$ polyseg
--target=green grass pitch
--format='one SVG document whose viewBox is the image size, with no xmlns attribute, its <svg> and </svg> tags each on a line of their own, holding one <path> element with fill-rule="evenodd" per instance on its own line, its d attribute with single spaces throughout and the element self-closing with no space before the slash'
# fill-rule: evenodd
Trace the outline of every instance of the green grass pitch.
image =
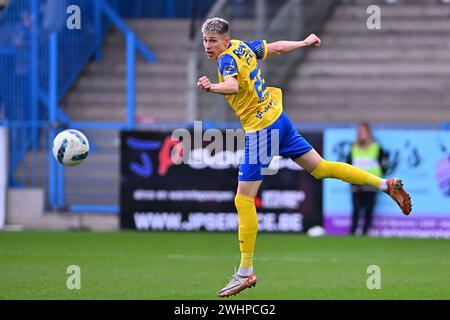
<svg viewBox="0 0 450 320">
<path fill-rule="evenodd" d="M 76 232 L 0 232 L 0 299 L 201 299 L 217 299 L 215 293 L 224 285 L 239 263 L 239 253 L 237 235 L 233 233 L 119 232 Z M 441 239 L 413 239 L 342 237 L 311 238 L 296 234 L 279 234 L 259 233 L 256 246 L 255 269 L 258 279 L 256 288 L 249 289 L 231 299 L 446 299 L 450 299 L 450 241 Z M 66 282 L 69 275 L 66 271 L 69 265 L 78 265 L 81 271 L 81 289 L 67 290 Z M 381 288 L 369 290 L 367 286 L 367 268 L 371 265 L 379 265 L 381 273 Z"/>
</svg>

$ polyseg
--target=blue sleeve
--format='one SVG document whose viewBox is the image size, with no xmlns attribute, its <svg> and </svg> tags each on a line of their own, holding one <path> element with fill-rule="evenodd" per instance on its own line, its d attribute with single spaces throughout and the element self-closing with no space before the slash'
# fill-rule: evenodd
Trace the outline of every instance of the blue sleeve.
<svg viewBox="0 0 450 320">
<path fill-rule="evenodd" d="M 233 57 L 229 54 L 223 54 L 219 59 L 217 63 L 218 65 L 219 71 L 224 79 L 229 76 L 232 76 L 237 75 L 237 66 L 236 62 Z"/>
<path fill-rule="evenodd" d="M 264 40 L 256 40 L 254 41 L 243 41 L 245 44 L 249 46 L 256 55 L 257 57 L 257 59 L 265 59 L 267 54 L 267 42 Z"/>
</svg>

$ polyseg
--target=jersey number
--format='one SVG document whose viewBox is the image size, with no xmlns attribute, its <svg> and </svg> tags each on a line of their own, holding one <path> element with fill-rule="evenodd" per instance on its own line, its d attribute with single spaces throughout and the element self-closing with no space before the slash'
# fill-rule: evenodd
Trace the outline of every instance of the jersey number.
<svg viewBox="0 0 450 320">
<path fill-rule="evenodd" d="M 260 69 L 258 65 L 250 74 L 250 80 L 255 80 L 254 85 L 254 87 L 257 93 L 259 99 L 263 98 L 263 94 L 266 89 L 266 85 L 264 79 L 262 79 Z"/>
</svg>

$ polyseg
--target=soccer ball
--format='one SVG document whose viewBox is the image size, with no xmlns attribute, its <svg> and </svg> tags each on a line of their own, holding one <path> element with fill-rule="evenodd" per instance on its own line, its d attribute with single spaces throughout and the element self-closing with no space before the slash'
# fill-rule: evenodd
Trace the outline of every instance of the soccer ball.
<svg viewBox="0 0 450 320">
<path fill-rule="evenodd" d="M 81 132 L 77 130 L 72 129 L 68 129 L 59 133 L 55 138 L 53 142 L 53 154 L 56 160 L 60 163 L 66 166 L 76 166 L 82 163 L 87 156 L 89 151 L 89 144 L 88 140 L 85 135 Z"/>
</svg>

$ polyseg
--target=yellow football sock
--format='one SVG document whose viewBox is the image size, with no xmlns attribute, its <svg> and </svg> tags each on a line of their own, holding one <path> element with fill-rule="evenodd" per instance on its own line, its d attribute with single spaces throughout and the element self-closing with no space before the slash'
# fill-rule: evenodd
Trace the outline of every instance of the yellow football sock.
<svg viewBox="0 0 450 320">
<path fill-rule="evenodd" d="M 376 176 L 351 165 L 346 163 L 340 162 L 334 162 L 322 160 L 319 164 L 311 174 L 313 176 L 317 179 L 330 178 L 340 179 L 340 180 L 354 184 L 371 186 L 375 188 L 379 189 L 382 179 Z"/>
<path fill-rule="evenodd" d="M 248 268 L 252 267 L 253 263 L 252 264 L 256 238 L 258 227 L 258 222 L 254 198 L 241 194 L 237 194 L 235 198 L 235 205 L 237 209 L 238 213 L 238 220 L 239 224 L 238 233 L 241 255 L 241 261 L 240 266 Z"/>
</svg>

